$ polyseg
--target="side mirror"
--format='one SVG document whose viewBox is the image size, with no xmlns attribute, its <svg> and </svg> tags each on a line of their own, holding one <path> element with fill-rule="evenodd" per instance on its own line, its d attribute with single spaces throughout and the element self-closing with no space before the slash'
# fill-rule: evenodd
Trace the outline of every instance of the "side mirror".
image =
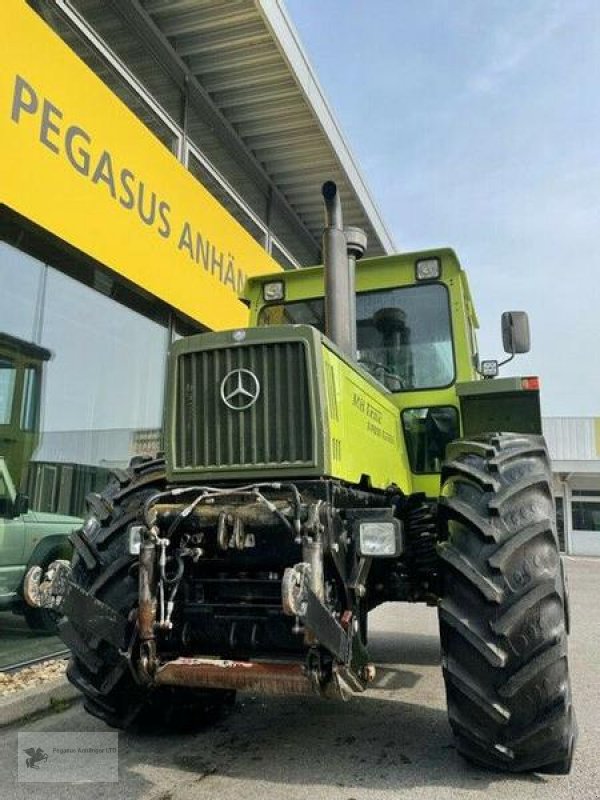
<svg viewBox="0 0 600 800">
<path fill-rule="evenodd" d="M 14 517 L 17 517 L 27 513 L 29 509 L 29 497 L 24 494 L 19 492 L 16 496 L 13 507 L 13 513 Z"/>
<path fill-rule="evenodd" d="M 504 312 L 501 319 L 503 347 L 505 352 L 513 355 L 530 352 L 530 334 L 528 317 L 526 312 L 518 311 Z"/>
</svg>

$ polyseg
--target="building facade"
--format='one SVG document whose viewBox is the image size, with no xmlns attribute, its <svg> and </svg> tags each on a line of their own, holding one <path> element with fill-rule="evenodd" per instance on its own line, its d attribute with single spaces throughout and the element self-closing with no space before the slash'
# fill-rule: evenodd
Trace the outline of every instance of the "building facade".
<svg viewBox="0 0 600 800">
<path fill-rule="evenodd" d="M 543 427 L 553 464 L 555 497 L 557 509 L 557 520 L 564 550 L 569 554 L 587 556 L 600 556 L 600 418 L 550 417 L 543 420 Z"/>
<path fill-rule="evenodd" d="M 321 183 L 333 178 L 340 188 L 347 222 L 368 232 L 370 256 L 390 252 L 394 246 L 279 0 L 107 2 L 103 0 L 5 0 L 0 6 L 0 145 L 0 451 L 15 486 L 29 494 L 34 509 L 81 515 L 86 493 L 102 486 L 111 468 L 125 465 L 131 457 L 159 451 L 167 352 L 174 339 L 194 332 L 242 326 L 248 316 L 238 296 L 248 275 L 301 267 L 320 261 Z M 545 426 L 555 463 L 555 491 L 565 550 L 574 553 L 600 553 L 600 468 L 597 421 L 546 419 Z"/>
</svg>

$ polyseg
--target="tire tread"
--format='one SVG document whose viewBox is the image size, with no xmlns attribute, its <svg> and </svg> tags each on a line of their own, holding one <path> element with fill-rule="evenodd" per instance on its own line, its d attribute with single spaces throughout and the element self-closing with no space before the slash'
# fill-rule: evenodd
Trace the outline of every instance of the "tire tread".
<svg viewBox="0 0 600 800">
<path fill-rule="evenodd" d="M 489 434 L 451 444 L 442 473 L 439 553 L 442 564 L 442 596 L 438 607 L 449 718 L 460 753 L 474 762 L 507 771 L 569 772 L 576 735 L 576 726 L 568 674 L 564 583 L 555 525 L 549 460 L 543 437 L 520 434 Z"/>
</svg>

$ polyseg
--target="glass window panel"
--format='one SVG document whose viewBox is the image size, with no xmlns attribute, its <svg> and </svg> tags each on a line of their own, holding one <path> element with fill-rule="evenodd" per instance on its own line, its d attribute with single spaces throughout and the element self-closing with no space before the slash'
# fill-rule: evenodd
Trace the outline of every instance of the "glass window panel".
<svg viewBox="0 0 600 800">
<path fill-rule="evenodd" d="M 81 515 L 87 492 L 103 488 L 110 467 L 125 465 L 137 451 L 137 432 L 161 428 L 169 318 L 155 301 L 151 306 L 147 298 L 142 305 L 158 322 L 113 299 L 122 294 L 117 283 L 106 284 L 106 295 L 5 245 L 0 249 L 0 264 L 7 286 L 14 288 L 25 278 L 15 295 L 25 312 L 29 309 L 28 326 L 10 326 L 9 350 L 0 348 L 0 423 L 6 426 L 0 452 L 15 484 L 30 495 L 34 510 Z M 49 361 L 29 346 L 34 328 L 50 352 Z M 11 309 L 6 294 L 0 294 L 0 309 L 5 320 Z M 23 357 L 13 358 L 11 349 L 22 342 Z M 40 292 L 39 277 L 45 274 L 44 291 Z M 73 263 L 72 272 L 88 276 Z M 127 299 L 138 299 L 130 288 Z"/>
<path fill-rule="evenodd" d="M 11 515 L 13 506 L 13 499 L 3 475 L 0 471 L 0 519 L 9 517 Z"/>
<path fill-rule="evenodd" d="M 213 176 L 197 158 L 191 153 L 189 157 L 188 169 L 198 180 L 218 201 L 242 226 L 257 241 L 264 246 L 265 234 L 264 229 L 257 224 L 226 190 Z"/>
<path fill-rule="evenodd" d="M 40 0 L 44 18 L 61 37 L 94 72 L 133 112 L 169 150 L 176 152 L 175 134 L 119 73 L 116 67 L 111 64 L 60 11 L 52 0 Z M 125 60 L 130 70 L 135 62 L 136 67 L 133 71 L 140 82 L 145 85 L 149 92 L 175 119 L 181 123 L 182 97 L 176 86 L 163 72 L 153 58 L 143 52 L 139 42 L 123 25 L 106 3 L 94 3 L 97 13 L 105 19 L 87 19 L 98 34 L 121 59 Z M 128 62 L 126 53 L 121 50 L 113 34 L 117 35 L 123 48 L 135 50 Z M 88 16 L 82 3 L 77 3 L 84 17 Z M 114 28 L 120 25 L 121 30 Z"/>
<path fill-rule="evenodd" d="M 16 376 L 16 370 L 12 361 L 5 359 L 0 359 L 0 424 L 7 425 L 11 422 Z"/>
<path fill-rule="evenodd" d="M 572 504 L 572 522 L 574 530 L 600 532 L 600 502 L 573 501 Z"/>
<path fill-rule="evenodd" d="M 36 325 L 36 313 L 40 283 L 43 273 L 43 265 L 38 261 L 4 242 L 0 242 L 0 331 L 31 342 L 34 338 L 34 332 Z"/>
<path fill-rule="evenodd" d="M 71 0 L 72 4 L 82 15 L 97 34 L 107 43 L 110 48 L 144 86 L 150 95 L 157 99 L 162 107 L 167 111 L 172 118 L 181 124 L 182 120 L 182 92 L 155 55 L 150 46 L 145 43 L 139 31 L 124 20 L 117 7 L 111 7 L 110 3 L 99 3 L 95 0 Z"/>
<path fill-rule="evenodd" d="M 411 468 L 415 473 L 432 473 L 439 472 L 445 456 L 446 446 L 459 436 L 459 422 L 457 409 L 453 407 L 427 407 L 407 409 L 402 412 L 402 421 Z"/>
<path fill-rule="evenodd" d="M 21 415 L 21 428 L 25 431 L 33 431 L 37 423 L 40 395 L 39 394 L 39 369 L 30 367 L 25 369 Z"/>
<path fill-rule="evenodd" d="M 0 470 L 0 502 L 12 501 L 12 496 L 5 477 Z M 1 510 L 0 513 L 1 516 Z"/>
<path fill-rule="evenodd" d="M 357 299 L 357 326 L 358 360 L 392 390 L 407 390 L 440 387 L 448 385 L 454 380 L 453 356 L 448 293 L 443 285 L 427 285 L 358 294 Z"/>
<path fill-rule="evenodd" d="M 441 283 L 367 292 L 356 294 L 358 362 L 391 391 L 397 391 L 445 387 L 454 381 L 454 363 L 448 291 Z M 285 324 L 309 324 L 324 332 L 325 326 L 324 299 L 317 299 L 270 305 L 263 308 L 259 316 L 259 325 Z"/>
<path fill-rule="evenodd" d="M 564 521 L 565 523 L 564 514 L 564 505 L 562 497 L 555 497 L 556 517 L 557 532 L 561 551 L 565 551 L 565 538 Z"/>
<path fill-rule="evenodd" d="M 48 369 L 44 413 L 44 430 L 51 431 L 96 430 L 122 428 L 143 428 L 159 426 L 161 422 L 167 329 L 51 268 L 48 278 L 44 319 L 43 344 L 54 353 Z"/>
<path fill-rule="evenodd" d="M 295 301 L 283 304 L 270 304 L 262 308 L 259 315 L 259 325 L 298 324 L 307 324 L 317 328 L 320 332 L 325 333 L 325 315 L 324 302 L 322 298 L 302 301 Z"/>
</svg>

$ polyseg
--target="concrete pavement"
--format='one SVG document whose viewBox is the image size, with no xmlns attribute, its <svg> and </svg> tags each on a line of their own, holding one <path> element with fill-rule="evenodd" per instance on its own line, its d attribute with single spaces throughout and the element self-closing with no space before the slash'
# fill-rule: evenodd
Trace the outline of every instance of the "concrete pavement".
<svg viewBox="0 0 600 800">
<path fill-rule="evenodd" d="M 422 800 L 455 800 L 485 796 L 515 800 L 600 800 L 600 771 L 596 743 L 600 738 L 600 560 L 567 559 L 571 596 L 572 631 L 569 654 L 581 737 L 571 776 L 506 776 L 471 767 L 456 754 L 446 719 L 444 691 L 440 669 L 436 610 L 389 604 L 372 613 L 371 648 L 379 668 L 376 683 L 369 692 L 346 703 L 307 698 L 263 698 L 243 696 L 233 712 L 216 726 L 193 735 L 165 736 L 119 736 L 120 783 L 77 786 L 70 784 L 16 785 L 16 728 L 0 732 L 0 796 L 5 799 L 114 800 L 295 800 L 309 798 L 316 800 Z M 85 714 L 80 705 L 61 714 L 23 725 L 21 731 L 106 731 L 104 724 Z"/>
</svg>

